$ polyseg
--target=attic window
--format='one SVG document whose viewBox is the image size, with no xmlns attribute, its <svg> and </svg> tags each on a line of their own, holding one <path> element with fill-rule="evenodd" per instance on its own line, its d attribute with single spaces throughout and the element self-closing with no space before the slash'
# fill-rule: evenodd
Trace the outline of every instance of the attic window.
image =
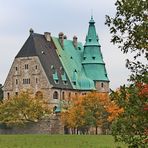
<svg viewBox="0 0 148 148">
<path fill-rule="evenodd" d="M 73 84 L 76 85 L 76 82 L 74 80 Z"/>
<path fill-rule="evenodd" d="M 55 84 L 59 84 L 59 80 L 55 80 Z"/>
<path fill-rule="evenodd" d="M 54 67 L 55 66 L 51 65 L 51 69 L 54 69 Z"/>
<path fill-rule="evenodd" d="M 63 85 L 67 85 L 68 84 L 66 80 L 62 82 L 65 84 Z"/>
<path fill-rule="evenodd" d="M 86 58 L 87 57 L 83 57 L 84 61 Z"/>
<path fill-rule="evenodd" d="M 80 49 L 82 48 L 78 47 L 79 50 L 82 50 Z"/>
<path fill-rule="evenodd" d="M 89 39 L 89 42 L 91 42 L 91 39 Z"/>
<path fill-rule="evenodd" d="M 92 58 L 94 61 L 96 57 L 92 57 Z"/>
<path fill-rule="evenodd" d="M 74 59 L 73 58 L 71 55 L 70 59 Z"/>
<path fill-rule="evenodd" d="M 74 72 L 77 72 L 76 68 Z"/>
</svg>

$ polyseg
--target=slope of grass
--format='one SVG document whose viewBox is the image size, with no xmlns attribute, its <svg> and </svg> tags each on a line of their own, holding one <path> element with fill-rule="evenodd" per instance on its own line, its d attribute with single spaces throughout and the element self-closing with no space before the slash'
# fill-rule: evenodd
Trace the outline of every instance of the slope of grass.
<svg viewBox="0 0 148 148">
<path fill-rule="evenodd" d="M 89 135 L 83 136 L 85 135 L 0 135 L 0 148 L 115 148 L 120 146 L 122 148 L 126 148 L 126 146 L 122 144 L 116 143 L 115 144 L 112 136 L 102 135 L 101 136 Z"/>
</svg>

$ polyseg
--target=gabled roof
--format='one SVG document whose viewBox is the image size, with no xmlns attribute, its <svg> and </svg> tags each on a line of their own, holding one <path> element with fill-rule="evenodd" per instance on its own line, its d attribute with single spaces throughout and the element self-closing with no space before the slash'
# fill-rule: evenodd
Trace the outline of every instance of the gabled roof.
<svg viewBox="0 0 148 148">
<path fill-rule="evenodd" d="M 34 33 L 32 33 L 27 40 L 15 58 L 26 57 L 38 56 L 42 66 L 50 83 L 54 86 L 52 87 L 67 89 L 72 89 L 72 86 L 67 76 L 60 60 L 59 59 L 58 55 L 57 55 L 55 47 L 52 41 L 52 39 L 50 42 L 46 40 L 45 36 L 40 34 Z M 63 82 L 62 77 L 64 74 L 67 79 L 67 83 Z M 57 79 L 59 81 L 56 81 Z M 55 79 L 56 76 L 56 80 Z"/>
</svg>

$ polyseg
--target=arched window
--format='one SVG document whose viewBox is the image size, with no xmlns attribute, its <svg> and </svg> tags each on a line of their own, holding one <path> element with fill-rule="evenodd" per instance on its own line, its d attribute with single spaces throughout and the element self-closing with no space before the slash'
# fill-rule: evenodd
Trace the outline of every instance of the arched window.
<svg viewBox="0 0 148 148">
<path fill-rule="evenodd" d="M 35 97 L 42 99 L 43 97 L 43 93 L 41 91 L 37 91 L 35 95 Z"/>
<path fill-rule="evenodd" d="M 53 113 L 57 108 L 57 106 L 54 106 L 53 109 Z"/>
<path fill-rule="evenodd" d="M 53 99 L 58 99 L 58 92 L 56 90 L 53 94 Z"/>
<path fill-rule="evenodd" d="M 65 92 L 62 92 L 62 100 L 66 99 L 65 98 Z"/>
<path fill-rule="evenodd" d="M 101 85 L 102 89 L 104 86 L 104 84 L 102 82 Z"/>
</svg>

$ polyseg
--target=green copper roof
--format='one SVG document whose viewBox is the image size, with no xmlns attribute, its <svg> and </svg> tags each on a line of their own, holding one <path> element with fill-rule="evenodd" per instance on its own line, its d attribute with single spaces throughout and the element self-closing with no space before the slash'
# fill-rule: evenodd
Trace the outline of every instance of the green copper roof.
<svg viewBox="0 0 148 148">
<path fill-rule="evenodd" d="M 90 90 L 95 89 L 94 82 L 95 81 L 109 81 L 106 70 L 105 65 L 98 40 L 98 35 L 97 35 L 95 27 L 93 18 L 92 16 L 89 22 L 89 26 L 88 33 L 86 37 L 86 42 L 83 48 L 82 43 L 78 42 L 77 47 L 74 46 L 73 41 L 65 39 L 64 40 L 62 46 L 61 45 L 59 39 L 55 37 L 51 37 L 56 47 L 56 51 L 62 64 L 67 75 L 74 89 L 86 90 Z M 66 75 L 62 75 L 62 79 L 66 79 Z"/>
<path fill-rule="evenodd" d="M 91 17 L 91 20 L 89 22 L 89 26 L 88 33 L 86 37 L 86 42 L 84 46 L 83 60 L 82 63 L 84 67 L 86 76 L 90 78 L 95 81 L 109 81 L 106 70 L 104 60 L 103 62 L 103 58 L 100 47 L 101 47 L 98 41 L 98 36 L 96 32 L 95 25 L 94 25 L 95 23 L 93 19 L 93 17 Z"/>
<path fill-rule="evenodd" d="M 91 20 L 89 22 L 89 26 L 88 33 L 86 37 L 86 41 L 85 46 L 88 45 L 93 45 L 91 46 L 98 45 L 99 45 L 98 40 L 98 36 L 96 32 L 95 25 L 94 26 L 95 23 L 92 16 L 91 15 Z"/>
<path fill-rule="evenodd" d="M 82 62 L 83 52 L 83 47 L 81 43 L 78 43 L 78 47 L 76 48 L 74 47 L 73 42 L 74 41 L 64 39 L 64 47 L 62 48 L 61 46 L 58 38 L 52 37 L 54 43 L 57 49 L 57 54 L 58 54 L 61 61 L 69 79 L 70 79 L 72 85 L 74 89 L 88 90 L 95 89 L 94 86 L 94 82 L 85 76 L 84 68 L 83 67 L 81 63 Z"/>
<path fill-rule="evenodd" d="M 53 78 L 54 80 L 58 80 L 58 78 L 57 71 L 55 71 L 54 75 L 53 73 Z"/>
</svg>

